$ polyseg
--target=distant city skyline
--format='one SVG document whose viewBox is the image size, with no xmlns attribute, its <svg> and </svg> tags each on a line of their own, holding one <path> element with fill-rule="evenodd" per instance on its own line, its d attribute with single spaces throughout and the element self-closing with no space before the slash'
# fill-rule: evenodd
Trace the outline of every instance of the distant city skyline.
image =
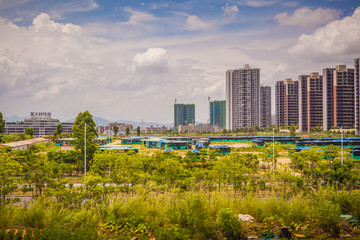
<svg viewBox="0 0 360 240">
<path fill-rule="evenodd" d="M 212 99 L 225 99 L 225 72 L 229 69 L 238 69 L 249 63 L 252 68 L 260 68 L 261 83 L 272 88 L 272 115 L 275 111 L 275 83 L 286 78 L 298 79 L 298 75 L 304 75 L 341 64 L 354 69 L 354 59 L 360 57 L 360 2 L 355 0 L 331 1 L 327 0 L 309 1 L 257 0 L 217 1 L 207 0 L 201 1 L 167 0 L 153 1 L 104 1 L 94 0 L 70 1 L 0 0 L 0 30 L 2 34 L 0 41 L 0 110 L 6 117 L 17 116 L 27 116 L 31 111 L 52 112 L 56 118 L 64 121 L 75 118 L 79 112 L 89 111 L 92 115 L 112 120 L 118 119 L 164 123 L 173 123 L 173 102 L 175 98 L 181 103 L 192 103 L 196 105 L 196 121 L 205 122 L 209 120 L 208 96 Z"/>
</svg>

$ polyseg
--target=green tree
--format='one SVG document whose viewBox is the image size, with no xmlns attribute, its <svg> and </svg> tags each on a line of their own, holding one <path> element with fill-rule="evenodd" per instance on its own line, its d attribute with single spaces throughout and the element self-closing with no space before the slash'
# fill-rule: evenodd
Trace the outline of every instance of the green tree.
<svg viewBox="0 0 360 240">
<path fill-rule="evenodd" d="M 24 169 L 23 184 L 24 182 L 23 191 L 24 192 L 32 191 L 33 197 L 38 197 L 43 195 L 45 187 L 48 181 L 48 175 L 50 171 L 50 165 L 45 155 L 35 153 L 31 150 L 29 150 L 24 157 L 26 158 L 23 164 Z"/>
<path fill-rule="evenodd" d="M 126 135 L 127 137 L 130 133 L 130 128 L 128 126 L 126 129 Z"/>
<path fill-rule="evenodd" d="M 290 137 L 295 137 L 296 136 L 295 133 L 297 128 L 296 125 L 292 124 L 290 127 Z"/>
<path fill-rule="evenodd" d="M 113 128 L 114 135 L 117 136 L 119 128 L 116 124 Z"/>
<path fill-rule="evenodd" d="M 5 120 L 3 119 L 3 115 L 1 111 L 0 114 L 0 144 L 2 141 L 2 136 L 5 130 Z"/>
<path fill-rule="evenodd" d="M 96 150 L 96 145 L 92 140 L 97 137 L 96 126 L 91 114 L 87 111 L 86 111 L 82 113 L 80 112 L 77 116 L 73 126 L 73 135 L 75 139 L 74 142 L 75 149 L 80 150 L 81 150 L 82 155 L 84 156 L 84 151 L 85 133 L 84 128 L 85 130 L 85 122 L 86 124 L 86 146 L 87 166 L 88 164 L 90 159 L 92 159 L 93 155 Z"/>
<path fill-rule="evenodd" d="M 59 134 L 60 135 L 62 133 L 63 129 L 62 125 L 60 122 L 57 126 L 57 127 L 56 131 L 58 135 Z"/>
<path fill-rule="evenodd" d="M 273 148 L 273 143 L 264 146 L 263 148 L 262 159 L 264 160 L 262 161 L 267 163 L 267 167 L 270 173 L 271 171 L 276 169 L 277 158 L 279 157 L 279 153 L 281 150 L 281 145 L 279 142 L 275 142 L 275 159 L 273 156 L 274 149 Z M 273 166 L 273 161 L 275 162 L 275 166 Z"/>
<path fill-rule="evenodd" d="M 58 202 L 64 199 L 65 194 L 66 195 L 67 191 L 65 187 L 66 184 L 68 183 L 65 178 L 65 174 L 68 174 L 72 172 L 73 166 L 64 162 L 58 161 L 52 161 L 48 160 L 49 164 L 48 166 L 47 187 L 45 191 L 46 195 L 50 196 L 54 196 Z"/>
<path fill-rule="evenodd" d="M 277 125 L 273 124 L 269 126 L 266 130 L 266 132 L 273 132 L 273 128 L 274 129 L 276 133 L 277 131 Z"/>
<path fill-rule="evenodd" d="M 31 127 L 30 127 L 26 129 L 25 134 L 30 136 L 33 137 L 34 133 L 34 129 Z"/>
<path fill-rule="evenodd" d="M 6 195 L 17 189 L 17 176 L 21 171 L 22 167 L 20 163 L 16 161 L 13 155 L 8 152 L 2 151 L 0 153 L 0 192 L 4 200 L 5 200 L 5 195 Z"/>
<path fill-rule="evenodd" d="M 138 126 L 136 132 L 137 130 L 137 136 L 140 136 L 141 131 L 140 126 Z"/>
</svg>

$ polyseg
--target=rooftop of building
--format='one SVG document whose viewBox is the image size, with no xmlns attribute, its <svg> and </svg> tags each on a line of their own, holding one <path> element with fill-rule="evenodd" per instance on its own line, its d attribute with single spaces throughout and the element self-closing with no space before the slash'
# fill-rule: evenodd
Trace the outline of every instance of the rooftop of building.
<svg viewBox="0 0 360 240">
<path fill-rule="evenodd" d="M 12 142 L 8 143 L 4 143 L 0 144 L 0 146 L 13 148 L 17 148 L 23 146 L 37 144 L 42 142 L 49 141 L 48 139 L 44 138 L 36 138 L 27 140 Z"/>
</svg>

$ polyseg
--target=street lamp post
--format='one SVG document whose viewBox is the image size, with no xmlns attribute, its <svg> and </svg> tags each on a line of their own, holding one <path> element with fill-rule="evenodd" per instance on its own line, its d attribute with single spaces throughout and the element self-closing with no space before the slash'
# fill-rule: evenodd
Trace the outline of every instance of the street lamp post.
<svg viewBox="0 0 360 240">
<path fill-rule="evenodd" d="M 336 126 L 337 129 L 340 129 L 341 133 L 341 163 L 343 166 L 343 130 L 342 126 L 340 127 Z"/>
<path fill-rule="evenodd" d="M 84 179 L 86 179 L 86 123 L 85 121 L 84 132 Z M 85 185 L 85 191 L 86 189 L 86 183 Z"/>
<path fill-rule="evenodd" d="M 341 125 L 341 163 L 343 166 L 343 130 Z"/>
<path fill-rule="evenodd" d="M 275 138 L 274 131 L 275 133 L 275 128 L 273 128 L 273 176 L 275 173 Z"/>
<path fill-rule="evenodd" d="M 109 138 L 106 140 L 108 141 L 107 146 L 109 147 L 108 150 L 108 157 L 110 152 L 110 150 L 109 152 L 110 146 L 111 132 L 111 130 L 109 130 Z M 111 175 L 111 162 L 109 162 L 109 178 Z"/>
</svg>

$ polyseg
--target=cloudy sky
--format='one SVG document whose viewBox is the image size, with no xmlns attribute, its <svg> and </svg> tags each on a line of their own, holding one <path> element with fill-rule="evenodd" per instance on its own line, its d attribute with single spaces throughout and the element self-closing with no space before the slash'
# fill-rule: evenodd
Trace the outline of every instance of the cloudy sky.
<svg viewBox="0 0 360 240">
<path fill-rule="evenodd" d="M 33 111 L 45 111 L 62 120 L 72 119 L 80 112 L 87 110 L 94 115 L 113 120 L 155 121 L 161 123 L 173 123 L 173 105 L 176 98 L 178 103 L 196 103 L 196 120 L 203 122 L 208 119 L 208 95 L 214 100 L 225 99 L 225 70 L 243 67 L 245 63 L 261 69 L 261 84 L 271 86 L 274 94 L 274 82 L 288 78 L 297 79 L 297 75 L 320 72 L 323 68 L 343 64 L 353 67 L 353 59 L 360 56 L 360 2 L 356 0 L 236 0 L 232 1 L 212 0 L 151 0 L 61 0 L 0 0 L 0 110 L 7 118 L 14 115 L 27 116 Z"/>
</svg>

